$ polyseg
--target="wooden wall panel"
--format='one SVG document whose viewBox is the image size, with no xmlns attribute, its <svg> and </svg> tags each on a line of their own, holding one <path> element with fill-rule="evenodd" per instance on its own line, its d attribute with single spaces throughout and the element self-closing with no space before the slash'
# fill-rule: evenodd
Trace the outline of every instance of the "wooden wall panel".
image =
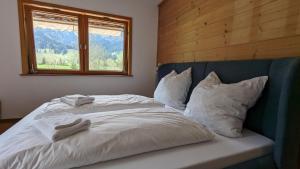
<svg viewBox="0 0 300 169">
<path fill-rule="evenodd" d="M 158 48 L 158 64 L 180 62 L 200 61 L 229 60 L 257 59 L 268 58 L 274 58 L 296 56 L 300 56 L 300 0 L 165 0 L 160 4 Z"/>
</svg>

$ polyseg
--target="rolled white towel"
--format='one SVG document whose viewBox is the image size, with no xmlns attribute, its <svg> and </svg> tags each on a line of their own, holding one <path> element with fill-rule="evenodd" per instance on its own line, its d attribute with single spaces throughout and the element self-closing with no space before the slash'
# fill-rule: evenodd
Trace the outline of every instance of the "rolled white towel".
<svg viewBox="0 0 300 169">
<path fill-rule="evenodd" d="M 68 104 L 72 106 L 80 106 L 86 104 L 92 103 L 95 99 L 94 97 L 87 96 L 76 94 L 74 95 L 68 95 L 61 98 L 60 97 L 61 102 Z"/>
<path fill-rule="evenodd" d="M 46 119 L 38 119 L 40 120 L 35 120 L 35 122 L 33 124 L 35 128 L 39 130 L 42 134 L 50 140 L 54 142 L 65 138 L 75 134 L 82 131 L 87 130 L 90 126 L 91 125 L 91 121 L 86 119 L 82 119 L 81 122 L 78 123 L 72 126 L 61 129 L 54 129 L 53 126 L 49 125 L 50 124 L 46 122 L 45 123 Z"/>
<path fill-rule="evenodd" d="M 57 130 L 60 129 L 62 129 L 73 126 L 81 122 L 83 120 L 78 116 L 76 116 L 72 114 L 62 114 L 64 115 L 54 116 L 50 116 L 46 118 L 41 118 L 40 120 L 49 125 L 49 127 L 50 127 Z"/>
</svg>

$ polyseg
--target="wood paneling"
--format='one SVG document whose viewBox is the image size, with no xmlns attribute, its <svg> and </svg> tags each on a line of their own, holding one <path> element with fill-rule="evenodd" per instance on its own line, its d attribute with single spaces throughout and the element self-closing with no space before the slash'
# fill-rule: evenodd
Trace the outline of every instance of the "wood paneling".
<svg viewBox="0 0 300 169">
<path fill-rule="evenodd" d="M 160 14 L 159 17 L 158 57 L 158 64 L 180 62 L 219 60 L 236 60 L 251 59 L 272 58 L 300 56 L 300 0 L 164 0 L 159 7 Z"/>
</svg>

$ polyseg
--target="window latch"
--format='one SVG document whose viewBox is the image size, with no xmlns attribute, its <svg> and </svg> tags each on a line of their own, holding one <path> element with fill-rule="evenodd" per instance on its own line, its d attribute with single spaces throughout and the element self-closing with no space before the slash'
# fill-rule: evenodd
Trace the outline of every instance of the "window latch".
<svg viewBox="0 0 300 169">
<path fill-rule="evenodd" d="M 31 67 L 31 71 L 32 73 L 36 73 L 35 68 L 34 70 L 34 65 L 32 63 Z"/>
</svg>

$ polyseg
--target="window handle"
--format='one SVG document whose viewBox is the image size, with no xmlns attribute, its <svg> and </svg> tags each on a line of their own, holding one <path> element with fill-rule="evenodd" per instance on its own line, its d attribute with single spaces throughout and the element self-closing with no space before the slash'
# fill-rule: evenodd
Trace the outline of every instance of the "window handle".
<svg viewBox="0 0 300 169">
<path fill-rule="evenodd" d="M 31 64 L 31 71 L 32 73 L 36 73 L 35 68 L 34 70 L 34 66 L 35 65 Z"/>
</svg>

